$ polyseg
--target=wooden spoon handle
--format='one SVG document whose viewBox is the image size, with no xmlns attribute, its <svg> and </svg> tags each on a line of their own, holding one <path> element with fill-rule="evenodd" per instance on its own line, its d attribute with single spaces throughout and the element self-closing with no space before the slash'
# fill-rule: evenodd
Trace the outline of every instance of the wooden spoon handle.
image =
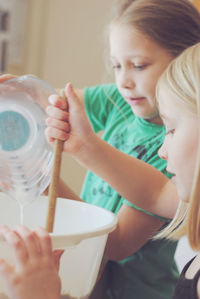
<svg viewBox="0 0 200 299">
<path fill-rule="evenodd" d="M 59 182 L 61 165 L 63 146 L 63 141 L 59 140 L 55 140 L 54 147 L 54 157 L 52 173 L 51 180 L 49 188 L 48 203 L 48 207 L 46 223 L 46 229 L 48 232 L 52 232 L 53 230 L 55 214 L 56 206 L 57 193 Z M 61 91 L 61 95 L 64 99 L 65 97 L 63 90 Z"/>
</svg>

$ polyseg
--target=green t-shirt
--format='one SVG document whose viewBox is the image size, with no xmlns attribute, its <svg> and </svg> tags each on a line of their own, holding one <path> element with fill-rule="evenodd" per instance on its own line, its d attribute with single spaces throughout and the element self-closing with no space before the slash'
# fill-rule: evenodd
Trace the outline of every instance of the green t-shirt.
<svg viewBox="0 0 200 299">
<path fill-rule="evenodd" d="M 152 165 L 167 175 L 166 169 L 166 162 L 158 157 L 158 150 L 162 144 L 165 132 L 165 127 L 150 123 L 134 115 L 130 107 L 124 100 L 118 91 L 115 84 L 102 85 L 91 88 L 86 88 L 84 92 L 84 102 L 86 111 L 95 133 L 103 131 L 103 139 L 119 150 L 144 161 Z M 104 299 L 112 298 L 127 299 L 151 298 L 154 299 L 167 299 L 171 298 L 178 278 L 178 271 L 173 257 L 176 247 L 176 243 L 162 240 L 156 241 L 150 240 L 138 251 L 129 257 L 118 262 L 109 261 L 110 280 L 109 289 Z M 122 197 L 104 181 L 89 171 L 87 174 L 82 191 L 81 198 L 87 202 L 107 209 L 115 213 L 117 213 L 123 204 L 127 204 L 137 209 L 142 210 L 126 200 Z M 143 213 L 152 214 L 143 210 Z M 159 217 L 157 215 L 152 216 Z"/>
</svg>

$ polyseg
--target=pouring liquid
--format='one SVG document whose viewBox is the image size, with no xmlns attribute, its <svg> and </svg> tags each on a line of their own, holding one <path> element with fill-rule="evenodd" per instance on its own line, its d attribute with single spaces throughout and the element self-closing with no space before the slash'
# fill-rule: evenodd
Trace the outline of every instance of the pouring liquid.
<svg viewBox="0 0 200 299">
<path fill-rule="evenodd" d="M 19 206 L 20 214 L 20 225 L 24 225 L 24 210 L 25 206 L 27 206 L 31 201 L 30 199 L 33 197 L 30 191 L 29 192 L 28 188 L 26 192 L 22 187 L 18 186 L 14 189 L 16 190 L 15 195 L 15 199 L 17 202 Z"/>
<path fill-rule="evenodd" d="M 20 225 L 23 225 L 24 221 L 24 205 L 20 204 L 19 203 L 20 211 Z"/>
</svg>

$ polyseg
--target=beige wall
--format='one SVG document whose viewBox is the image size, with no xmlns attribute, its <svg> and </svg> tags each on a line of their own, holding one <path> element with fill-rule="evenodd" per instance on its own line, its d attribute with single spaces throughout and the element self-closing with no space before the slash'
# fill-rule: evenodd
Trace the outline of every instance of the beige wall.
<svg viewBox="0 0 200 299">
<path fill-rule="evenodd" d="M 98 83 L 101 79 L 104 68 L 103 53 L 103 33 L 108 13 L 107 12 L 111 2 L 110 0 L 57 0 L 53 0 L 49 6 L 48 15 L 48 29 L 45 35 L 45 41 L 46 47 L 43 52 L 43 70 L 41 70 L 41 76 L 54 84 L 64 84 L 70 79 L 75 85 L 80 87 Z M 59 78 L 54 75 L 59 73 Z M 58 8 L 58 2 L 60 7 Z"/>
<path fill-rule="evenodd" d="M 36 73 L 42 78 L 46 80 L 54 86 L 62 86 L 69 80 L 73 82 L 75 86 L 79 87 L 96 84 L 101 80 L 104 72 L 104 59 L 103 55 L 104 45 L 104 29 L 109 19 L 110 11 L 112 0 L 30 0 L 30 7 L 28 19 L 27 33 L 26 54 L 25 62 L 22 70 L 26 72 Z"/>
<path fill-rule="evenodd" d="M 24 63 L 20 66 L 9 66 L 9 72 L 20 74 L 35 74 L 48 82 L 55 87 L 62 87 L 67 81 L 71 81 L 75 87 L 81 87 L 93 85 L 101 82 L 105 71 L 103 53 L 104 47 L 103 36 L 104 28 L 109 16 L 112 0 L 26 0 L 30 2 L 29 13 L 27 17 L 27 35 L 25 49 Z M 68 156 L 64 153 L 63 158 L 62 176 L 69 185 L 79 194 L 83 179 L 86 171 Z"/>
</svg>

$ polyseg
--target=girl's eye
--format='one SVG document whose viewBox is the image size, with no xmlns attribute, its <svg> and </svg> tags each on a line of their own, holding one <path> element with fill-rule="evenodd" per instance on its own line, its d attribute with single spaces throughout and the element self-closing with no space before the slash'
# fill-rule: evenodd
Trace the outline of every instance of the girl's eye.
<svg viewBox="0 0 200 299">
<path fill-rule="evenodd" d="M 172 134 L 174 134 L 175 130 L 176 129 L 170 129 L 172 130 L 167 130 L 165 134 L 165 136 Z"/>
<path fill-rule="evenodd" d="M 135 65 L 134 63 L 134 68 L 140 70 L 144 70 L 147 66 L 147 64 L 139 65 Z"/>
<path fill-rule="evenodd" d="M 122 67 L 119 65 L 114 65 L 111 67 L 115 70 L 120 69 Z"/>
</svg>

